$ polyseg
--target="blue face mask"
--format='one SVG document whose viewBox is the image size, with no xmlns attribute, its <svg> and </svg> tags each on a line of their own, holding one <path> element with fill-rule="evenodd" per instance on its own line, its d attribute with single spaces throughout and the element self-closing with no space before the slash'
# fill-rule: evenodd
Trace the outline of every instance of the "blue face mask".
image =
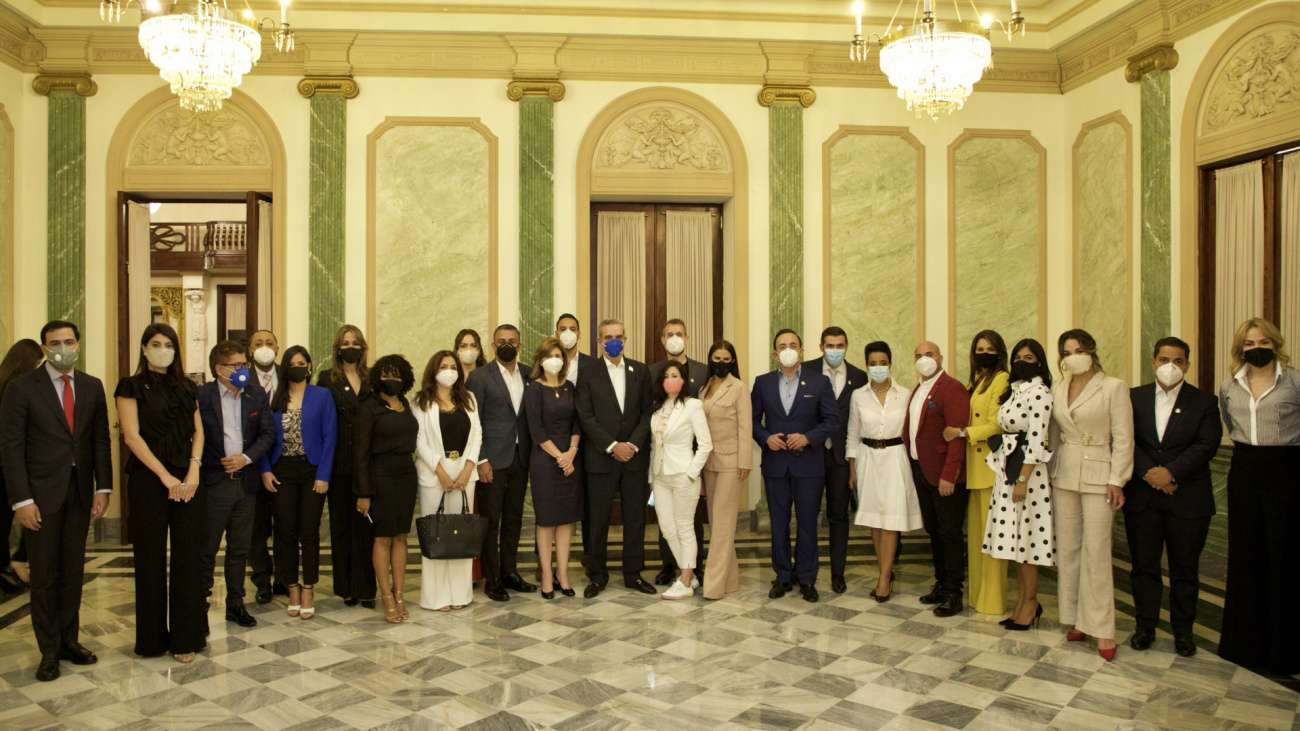
<svg viewBox="0 0 1300 731">
<path fill-rule="evenodd" d="M 845 358 L 846 352 L 844 349 L 829 349 L 829 348 L 824 351 L 824 357 L 826 362 L 833 367 L 837 367 L 843 363 Z"/>
<path fill-rule="evenodd" d="M 880 383 L 886 382 L 890 377 L 890 366 L 870 366 L 867 370 L 870 378 L 873 382 Z"/>
<path fill-rule="evenodd" d="M 605 342 L 603 348 L 605 353 L 612 358 L 616 358 L 620 356 L 624 348 L 624 342 L 620 339 L 614 338 Z"/>
<path fill-rule="evenodd" d="M 246 367 L 241 367 L 231 373 L 228 377 L 231 384 L 237 388 L 243 388 L 248 384 L 250 377 L 249 372 Z"/>
</svg>

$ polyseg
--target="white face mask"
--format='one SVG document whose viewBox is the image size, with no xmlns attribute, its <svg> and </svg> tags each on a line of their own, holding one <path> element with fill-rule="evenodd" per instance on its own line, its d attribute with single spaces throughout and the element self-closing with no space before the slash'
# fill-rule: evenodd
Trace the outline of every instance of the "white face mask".
<svg viewBox="0 0 1300 731">
<path fill-rule="evenodd" d="M 151 348 L 144 351 L 146 358 L 153 367 L 159 369 L 166 369 L 172 364 L 175 358 L 175 350 L 168 348 Z"/>
<path fill-rule="evenodd" d="M 263 346 L 254 351 L 253 358 L 258 365 L 265 367 L 271 365 L 275 361 L 276 353 L 273 349 Z"/>
<path fill-rule="evenodd" d="M 564 367 L 564 359 L 553 356 L 542 361 L 542 366 L 545 372 L 553 376 L 559 374 Z"/>
<path fill-rule="evenodd" d="M 1089 371 L 1093 366 L 1093 360 L 1091 355 L 1087 354 L 1072 354 L 1062 358 L 1061 365 L 1062 370 L 1072 375 L 1081 375 Z"/>
<path fill-rule="evenodd" d="M 871 380 L 877 383 L 883 383 L 890 379 L 890 366 L 868 366 L 868 374 Z"/>
<path fill-rule="evenodd" d="M 458 371 L 449 369 L 440 371 L 436 376 L 437 382 L 443 386 L 450 388 L 455 384 L 458 378 Z"/>
<path fill-rule="evenodd" d="M 778 359 L 781 365 L 786 368 L 791 368 L 800 362 L 799 352 L 793 348 L 781 351 L 778 355 Z"/>
<path fill-rule="evenodd" d="M 1172 388 L 1182 382 L 1184 377 L 1184 373 L 1182 369 L 1173 363 L 1165 363 L 1158 368 L 1155 373 L 1156 377 L 1161 384 L 1167 388 Z"/>
<path fill-rule="evenodd" d="M 573 330 L 564 330 L 559 335 L 559 339 L 565 350 L 571 350 L 576 346 L 578 339 L 578 335 Z"/>
<path fill-rule="evenodd" d="M 685 341 L 682 337 L 675 335 L 668 337 L 665 343 L 665 347 L 668 353 L 673 356 L 681 355 L 685 348 Z"/>
<path fill-rule="evenodd" d="M 930 378 L 938 369 L 938 364 L 936 360 L 928 356 L 923 356 L 916 360 L 915 365 L 916 369 L 923 378 Z"/>
<path fill-rule="evenodd" d="M 475 364 L 480 354 L 479 350 L 475 348 L 470 348 L 459 351 L 459 360 L 465 365 Z"/>
</svg>

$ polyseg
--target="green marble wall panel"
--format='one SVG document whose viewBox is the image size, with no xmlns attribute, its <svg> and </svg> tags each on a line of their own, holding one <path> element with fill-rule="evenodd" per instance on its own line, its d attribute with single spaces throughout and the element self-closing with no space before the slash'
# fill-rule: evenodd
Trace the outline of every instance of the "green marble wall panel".
<svg viewBox="0 0 1300 731">
<path fill-rule="evenodd" d="M 404 354 L 415 368 L 417 382 L 430 356 L 440 349 L 451 349 L 456 332 L 465 327 L 477 329 L 486 339 L 489 326 L 490 178 L 490 149 L 487 140 L 474 128 L 453 126 L 398 126 L 386 132 L 375 144 L 374 212 L 375 220 L 375 331 L 371 348 L 375 356 L 396 352 Z"/>
<path fill-rule="evenodd" d="M 310 100 L 309 153 L 308 283 L 309 325 L 308 347 L 315 359 L 317 371 L 332 367 L 330 352 L 336 332 L 344 323 L 345 285 L 344 281 L 346 158 L 346 99 L 339 93 L 316 93 Z"/>
<path fill-rule="evenodd" d="M 945 365 L 949 373 L 965 382 L 969 374 L 968 359 L 970 341 L 979 330 L 992 329 L 1002 335 L 1009 349 L 1020 338 L 1040 336 L 1040 227 L 1039 152 L 1022 138 L 974 138 L 967 140 L 954 152 L 955 238 L 954 243 L 955 291 L 951 293 L 954 311 L 954 343 L 946 354 Z"/>
<path fill-rule="evenodd" d="M 917 236 L 917 150 L 900 136 L 851 134 L 836 141 L 830 150 L 830 322 L 845 329 L 851 342 L 849 360 L 861 366 L 862 346 L 877 339 L 887 342 L 895 353 L 910 353 L 918 339 Z M 900 369 L 899 375 L 910 375 L 910 369 Z"/>
<path fill-rule="evenodd" d="M 1143 75 L 1140 80 L 1141 196 L 1141 353 L 1150 352 L 1156 340 L 1171 334 L 1171 276 L 1171 141 L 1170 81 L 1168 71 L 1158 70 Z M 1142 358 L 1141 380 L 1144 384 L 1155 379 L 1148 359 Z"/>
<path fill-rule="evenodd" d="M 1128 131 L 1124 125 L 1113 121 L 1090 129 L 1077 146 L 1075 158 L 1075 209 L 1079 267 L 1076 273 L 1077 323 L 1096 338 L 1104 369 L 1109 374 L 1124 379 L 1128 377 L 1130 336 L 1129 259 L 1128 245 L 1129 201 Z"/>
<path fill-rule="evenodd" d="M 544 338 L 554 333 L 553 309 L 554 299 L 554 135 L 553 125 L 554 100 L 549 97 L 526 96 L 519 100 L 520 130 L 520 146 L 519 165 L 520 187 L 519 320 L 525 360 L 531 360 L 531 351 Z"/>
<path fill-rule="evenodd" d="M 13 308 L 14 291 L 13 266 L 13 202 L 10 195 L 13 181 L 13 133 L 6 122 L 0 122 L 0 347 L 8 347 L 14 341 Z"/>
<path fill-rule="evenodd" d="M 803 151 L 802 106 L 797 102 L 776 102 L 769 107 L 770 155 L 769 159 L 770 219 L 769 261 L 770 273 L 770 330 L 768 342 L 779 329 L 792 328 L 806 340 L 811 334 L 803 332 L 804 318 L 803 310 L 804 284 L 803 253 L 804 232 L 803 223 Z"/>
<path fill-rule="evenodd" d="M 74 91 L 53 91 L 48 96 L 47 274 L 47 315 L 49 319 L 64 319 L 85 327 L 85 248 L 86 180 L 85 165 L 86 133 L 85 98 Z"/>
</svg>

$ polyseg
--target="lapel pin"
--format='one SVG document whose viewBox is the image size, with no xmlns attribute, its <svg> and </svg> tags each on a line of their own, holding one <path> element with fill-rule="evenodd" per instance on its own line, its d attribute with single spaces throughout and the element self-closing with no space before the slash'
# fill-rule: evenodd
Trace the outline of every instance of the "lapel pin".
<svg viewBox="0 0 1300 731">
<path fill-rule="evenodd" d="M 800 383 L 801 387 L 802 385 L 806 385 L 806 382 L 801 381 Z"/>
<path fill-rule="evenodd" d="M 630 366 L 628 368 L 628 372 L 633 372 L 634 369 Z"/>
<path fill-rule="evenodd" d="M 1181 409 L 1180 408 L 1176 408 L 1174 411 L 1174 413 L 1181 413 Z"/>
</svg>

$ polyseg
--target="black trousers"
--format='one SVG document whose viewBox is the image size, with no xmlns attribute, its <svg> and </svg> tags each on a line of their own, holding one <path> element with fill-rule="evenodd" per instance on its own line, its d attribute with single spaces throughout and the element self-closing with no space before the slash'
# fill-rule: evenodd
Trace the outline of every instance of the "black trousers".
<svg viewBox="0 0 1300 731">
<path fill-rule="evenodd" d="M 81 495 L 74 466 L 64 502 L 56 512 L 42 512 L 40 530 L 25 532 L 30 558 L 31 615 L 34 633 L 43 656 L 56 655 L 61 647 L 79 641 L 79 613 L 84 575 L 85 551 L 90 519 L 89 497 Z"/>
<path fill-rule="evenodd" d="M 526 465 L 516 456 L 515 461 L 505 470 L 494 470 L 492 483 L 479 482 L 476 488 L 476 496 L 480 512 L 488 520 L 481 560 L 482 575 L 489 581 L 495 581 L 507 575 L 517 573 L 517 555 L 522 530 L 523 508 L 527 490 L 528 480 Z"/>
<path fill-rule="evenodd" d="M 275 509 L 275 495 L 263 489 L 258 489 L 256 497 L 248 557 L 251 582 L 257 587 L 269 587 L 275 574 L 275 567 L 268 546 L 268 541 L 272 538 Z"/>
<path fill-rule="evenodd" d="M 586 473 L 586 509 L 591 534 L 588 540 L 588 555 L 587 571 L 590 582 L 604 587 L 609 581 L 608 558 L 608 541 L 615 492 L 621 497 L 623 525 L 623 542 L 622 571 L 625 581 L 640 579 L 644 564 L 645 509 L 647 501 L 646 470 L 625 469 L 612 473 Z"/>
<path fill-rule="evenodd" d="M 227 609 L 244 604 L 245 593 L 244 582 L 255 510 L 256 494 L 245 490 L 242 481 L 223 478 L 199 488 L 207 491 L 202 517 L 204 542 L 202 557 L 203 580 L 206 593 L 210 597 L 215 583 L 215 562 L 224 534 L 226 546 L 224 565 Z"/>
<path fill-rule="evenodd" d="M 1142 511 L 1125 511 L 1125 529 L 1132 560 L 1131 579 L 1138 630 L 1154 630 L 1158 624 L 1163 590 L 1162 573 L 1162 556 L 1167 554 L 1170 578 L 1170 613 L 1172 630 L 1177 634 L 1191 634 L 1195 620 L 1199 589 L 1199 559 L 1209 531 L 1211 517 L 1185 518 L 1175 515 L 1163 501 L 1154 501 Z"/>
<path fill-rule="evenodd" d="M 372 555 L 374 536 L 374 525 L 356 511 L 356 498 L 352 491 L 352 475 L 334 472 L 327 495 L 331 541 L 331 561 L 333 569 L 334 592 L 338 597 L 362 600 L 373 600 L 376 595 L 376 581 Z"/>
<path fill-rule="evenodd" d="M 703 570 L 706 556 L 702 515 L 707 515 L 707 505 L 705 495 L 700 495 L 700 503 L 694 517 L 694 528 L 697 546 L 695 574 L 700 574 Z M 664 569 L 673 572 L 680 572 L 680 567 L 666 540 L 661 533 L 658 539 L 658 547 Z"/>
<path fill-rule="evenodd" d="M 847 461 L 843 464 L 838 464 L 832 449 L 825 449 L 825 471 L 826 506 L 829 528 L 829 540 L 831 571 L 832 576 L 843 576 L 846 568 L 850 525 L 849 504 L 850 500 L 849 477 L 849 468 Z"/>
<path fill-rule="evenodd" d="M 205 644 L 206 612 L 202 582 L 203 508 L 208 492 L 201 486 L 189 502 L 171 501 L 161 480 L 150 470 L 139 465 L 129 476 L 135 581 L 136 640 L 134 653 L 148 657 L 159 656 L 169 651 L 174 654 L 192 653 L 201 650 Z M 179 480 L 185 477 L 185 467 L 171 471 Z M 170 534 L 170 585 L 169 580 L 169 530 Z"/>
<path fill-rule="evenodd" d="M 1295 629 L 1295 608 L 1300 602 L 1300 562 L 1295 561 L 1296 527 L 1300 517 L 1300 446 L 1258 447 L 1239 443 L 1235 446 L 1228 478 L 1228 570 L 1219 653 L 1222 658 L 1247 667 L 1265 667 L 1279 674 L 1300 673 L 1300 638 Z"/>
<path fill-rule="evenodd" d="M 930 537 L 936 583 L 945 591 L 960 595 L 963 591 L 965 571 L 967 567 L 966 544 L 963 533 L 968 501 L 968 493 L 964 482 L 956 483 L 953 493 L 947 497 L 939 495 L 938 486 L 928 483 L 918 461 L 911 461 L 912 472 L 923 520 L 923 526 Z"/>
<path fill-rule="evenodd" d="M 273 468 L 273 473 L 280 482 L 276 492 L 272 493 L 274 506 L 274 567 L 277 581 L 287 586 L 299 583 L 299 564 L 301 551 L 302 583 L 310 586 L 318 583 L 320 558 L 320 525 L 327 494 L 315 492 L 314 487 L 317 470 L 305 457 L 289 456 L 282 458 Z"/>
</svg>

